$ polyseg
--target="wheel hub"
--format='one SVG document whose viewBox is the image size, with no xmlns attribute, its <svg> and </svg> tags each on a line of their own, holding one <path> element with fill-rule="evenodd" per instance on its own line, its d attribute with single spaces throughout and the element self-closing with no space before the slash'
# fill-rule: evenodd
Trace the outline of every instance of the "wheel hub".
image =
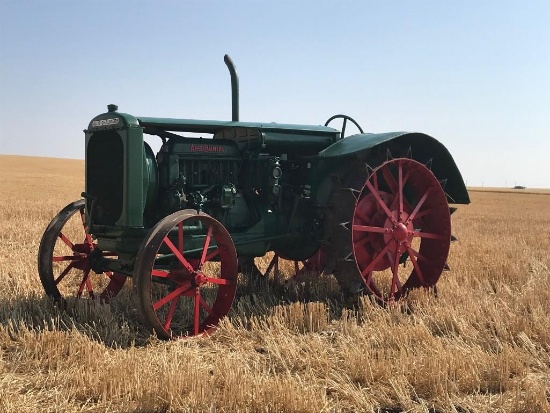
<svg viewBox="0 0 550 413">
<path fill-rule="evenodd" d="M 87 243 L 84 243 L 80 244 L 75 244 L 72 249 L 74 254 L 75 255 L 79 256 L 85 254 L 89 254 L 93 249 L 93 245 L 91 245 Z"/>
<path fill-rule="evenodd" d="M 413 237 L 413 230 L 414 230 L 412 222 L 407 222 L 409 216 L 406 212 L 392 211 L 392 219 L 386 219 L 384 226 L 387 230 L 387 232 L 384 236 L 384 243 L 386 244 L 394 240 L 397 242 L 398 246 L 397 252 L 400 254 L 404 253 L 411 244 Z"/>
<path fill-rule="evenodd" d="M 402 223 L 397 223 L 399 224 L 396 224 L 392 232 L 394 237 L 397 241 L 401 242 L 406 240 L 408 235 L 408 230 L 406 225 Z"/>
<path fill-rule="evenodd" d="M 202 272 L 198 271 L 194 274 L 194 281 L 196 286 L 199 287 L 205 284 L 208 280 L 208 279 Z"/>
</svg>

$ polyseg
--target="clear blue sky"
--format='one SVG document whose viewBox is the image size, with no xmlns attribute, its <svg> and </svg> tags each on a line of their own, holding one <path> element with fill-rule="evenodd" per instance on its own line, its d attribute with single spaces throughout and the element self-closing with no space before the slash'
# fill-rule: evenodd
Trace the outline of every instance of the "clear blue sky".
<svg viewBox="0 0 550 413">
<path fill-rule="evenodd" d="M 241 87 L 241 120 L 320 124 L 333 114 L 345 113 L 357 119 L 368 132 L 408 130 L 430 134 L 447 146 L 459 166 L 468 185 L 550 187 L 550 1 L 192 1 L 21 1 L 0 0 L 0 153 L 84 159 L 84 130 L 92 117 L 106 110 L 107 103 L 117 103 L 121 111 L 135 115 L 226 120 L 231 117 L 229 76 L 222 57 L 227 52 L 237 64 Z"/>
</svg>

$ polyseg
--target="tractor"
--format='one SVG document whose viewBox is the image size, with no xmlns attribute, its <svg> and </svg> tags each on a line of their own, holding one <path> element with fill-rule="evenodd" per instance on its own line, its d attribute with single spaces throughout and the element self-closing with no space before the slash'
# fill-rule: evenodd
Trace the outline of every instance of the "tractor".
<svg viewBox="0 0 550 413">
<path fill-rule="evenodd" d="M 334 275 L 344 296 L 367 294 L 382 304 L 397 302 L 415 288 L 433 289 L 445 268 L 451 242 L 451 215 L 457 208 L 451 204 L 469 204 L 469 198 L 463 179 L 450 153 L 439 141 L 425 134 L 405 132 L 367 133 L 348 115 L 334 115 L 323 125 L 302 125 L 265 122 L 242 122 L 239 118 L 239 84 L 235 66 L 227 54 L 224 59 L 231 76 L 232 114 L 231 121 L 142 117 L 120 112 L 115 104 L 91 120 L 85 132 L 85 190 L 79 199 L 63 208 L 44 231 L 38 253 L 38 271 L 45 293 L 61 306 L 71 299 L 87 297 L 104 302 L 114 299 L 131 277 L 138 310 L 148 328 L 164 339 L 210 334 L 230 310 L 237 291 L 239 272 L 260 273 L 265 277 L 278 266 L 281 259 L 304 263 L 306 269 Z M 260 272 L 254 260 L 270 252 L 273 257 L 266 271 Z M 160 138 L 162 145 L 156 156 L 143 136 Z M 355 125 L 358 133 L 346 137 L 346 126 Z"/>
</svg>

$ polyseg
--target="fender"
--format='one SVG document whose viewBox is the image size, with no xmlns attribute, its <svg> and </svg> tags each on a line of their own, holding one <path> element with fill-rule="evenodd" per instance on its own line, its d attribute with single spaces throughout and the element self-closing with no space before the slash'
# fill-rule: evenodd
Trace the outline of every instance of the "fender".
<svg viewBox="0 0 550 413">
<path fill-rule="evenodd" d="M 409 157 L 425 164 L 431 165 L 431 170 L 438 179 L 445 182 L 444 189 L 447 195 L 449 203 L 462 204 L 468 204 L 470 200 L 464 181 L 454 160 L 446 147 L 434 138 L 426 134 L 413 132 L 390 132 L 375 134 L 371 133 L 357 134 L 339 140 L 319 153 L 316 158 L 320 170 L 326 170 L 327 166 L 336 164 L 340 165 L 340 170 L 345 169 L 350 160 L 359 160 L 374 168 L 390 156 L 394 158 L 401 157 Z M 401 153 L 404 148 L 410 148 L 410 153 Z"/>
</svg>

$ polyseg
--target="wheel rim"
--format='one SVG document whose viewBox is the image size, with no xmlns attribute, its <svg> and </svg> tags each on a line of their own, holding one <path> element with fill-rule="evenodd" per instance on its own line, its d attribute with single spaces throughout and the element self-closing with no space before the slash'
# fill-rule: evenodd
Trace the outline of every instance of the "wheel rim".
<svg viewBox="0 0 550 413">
<path fill-rule="evenodd" d="M 91 235 L 87 233 L 87 227 L 85 222 L 84 201 L 80 200 L 69 205 L 60 212 L 52 221 L 43 235 L 39 249 L 39 274 L 46 293 L 56 301 L 60 302 L 72 296 L 77 298 L 86 297 L 93 299 L 98 299 L 102 302 L 107 302 L 119 293 L 128 277 L 122 274 L 110 272 L 100 274 L 93 272 L 90 260 L 90 254 L 98 247 Z M 107 251 L 100 254 L 105 257 L 111 257 L 116 255 Z"/>
<path fill-rule="evenodd" d="M 222 318 L 226 316 L 230 309 L 235 295 L 237 283 L 237 257 L 235 248 L 229 234 L 222 224 L 206 214 L 199 214 L 180 211 L 167 217 L 158 224 L 153 231 L 153 235 L 142 245 L 136 262 L 138 289 L 141 306 L 148 322 L 160 338 L 173 338 L 194 336 L 212 332 Z M 205 231 L 201 234 L 191 234 L 190 228 L 196 227 L 200 223 Z M 186 243 L 192 243 L 191 250 L 186 247 Z M 197 248 L 198 240 L 201 246 Z"/>
<path fill-rule="evenodd" d="M 419 162 L 404 158 L 399 158 L 384 163 L 372 172 L 361 191 L 354 210 L 352 225 L 352 235 L 353 251 L 357 266 L 368 291 L 383 302 L 391 302 L 404 296 L 410 289 L 420 287 L 428 288 L 435 286 L 445 266 L 450 246 L 451 230 L 450 217 L 445 194 L 439 182 L 430 170 Z M 408 260 L 412 263 L 412 268 L 406 266 Z"/>
</svg>

